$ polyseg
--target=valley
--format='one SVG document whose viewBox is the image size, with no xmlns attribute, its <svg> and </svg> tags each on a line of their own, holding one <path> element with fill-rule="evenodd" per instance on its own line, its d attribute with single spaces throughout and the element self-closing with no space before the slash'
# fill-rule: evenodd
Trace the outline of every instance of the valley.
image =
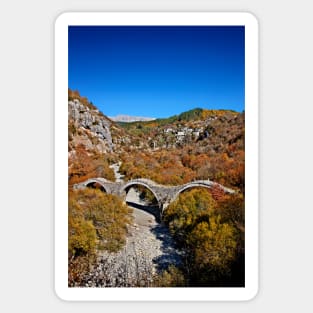
<svg viewBox="0 0 313 313">
<path fill-rule="evenodd" d="M 167 228 L 158 221 L 149 211 L 149 207 L 147 207 L 143 201 L 140 201 L 138 193 L 133 190 L 128 193 L 127 202 L 132 209 L 133 223 L 128 226 L 128 233 L 124 247 L 117 252 L 113 252 L 103 251 L 99 253 L 96 264 L 90 272 L 85 278 L 84 283 L 86 287 L 147 287 L 154 286 L 154 280 L 158 272 L 167 269 L 169 265 L 174 265 L 179 266 L 182 262 L 180 252 L 175 245 L 173 240 Z"/>
<path fill-rule="evenodd" d="M 136 287 L 215 286 L 244 286 L 244 113 L 224 110 L 210 110 L 198 108 L 168 118 L 127 122 L 114 122 L 76 91 L 69 90 L 69 127 L 68 131 L 69 201 L 69 287 Z M 139 179 L 146 179 L 161 185 L 172 187 L 187 184 L 197 180 L 217 183 L 215 188 L 192 187 L 181 193 L 163 213 L 152 189 L 136 183 L 126 190 L 126 198 L 105 193 L 97 183 L 84 190 L 76 190 L 72 188 L 92 178 L 99 178 L 118 183 Z M 219 184 L 234 192 L 230 194 L 218 188 Z M 161 209 L 162 214 L 154 213 Z"/>
</svg>

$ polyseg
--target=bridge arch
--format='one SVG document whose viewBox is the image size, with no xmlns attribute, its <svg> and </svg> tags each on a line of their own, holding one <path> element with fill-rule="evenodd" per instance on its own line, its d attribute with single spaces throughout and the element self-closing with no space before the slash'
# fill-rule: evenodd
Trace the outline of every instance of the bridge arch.
<svg viewBox="0 0 313 313">
<path fill-rule="evenodd" d="M 121 192 L 122 195 L 125 195 L 125 200 L 127 195 L 127 194 L 130 188 L 138 186 L 142 186 L 146 188 L 150 191 L 151 191 L 157 201 L 159 207 L 163 206 L 162 205 L 160 198 L 153 188 L 152 186 L 151 186 L 147 183 L 142 181 L 136 180 L 132 181 L 130 181 L 125 185 L 122 187 Z"/>
<path fill-rule="evenodd" d="M 200 182 L 195 181 L 184 185 L 176 191 L 173 197 L 172 197 L 167 205 L 167 206 L 178 198 L 181 193 L 189 189 L 198 188 L 205 188 L 211 190 L 214 185 L 214 183 L 212 182 L 206 182 L 198 181 Z"/>
<path fill-rule="evenodd" d="M 97 180 L 93 179 L 89 180 L 85 183 L 85 185 L 88 189 L 89 188 L 98 189 L 102 191 L 103 192 L 108 193 L 108 191 L 102 183 Z"/>
</svg>

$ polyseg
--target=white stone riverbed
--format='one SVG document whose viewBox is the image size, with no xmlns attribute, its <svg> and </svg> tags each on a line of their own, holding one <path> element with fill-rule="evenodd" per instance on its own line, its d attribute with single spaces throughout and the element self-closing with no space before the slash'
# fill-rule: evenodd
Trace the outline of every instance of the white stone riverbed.
<svg viewBox="0 0 313 313">
<path fill-rule="evenodd" d="M 136 207 L 144 204 L 139 200 L 138 195 L 135 191 L 131 189 L 127 197 L 127 201 L 136 203 L 133 209 L 133 224 L 129 226 L 129 233 L 124 248 L 120 251 L 116 253 L 100 252 L 97 263 L 94 269 L 86 280 L 86 287 L 150 287 L 153 280 L 153 276 L 158 272 L 172 264 L 178 266 L 181 262 L 180 252 L 176 249 L 172 238 L 167 228 L 163 225 L 157 222 L 156 218 L 151 214 L 145 211 L 151 209 L 146 206 L 142 206 L 143 210 Z"/>
</svg>

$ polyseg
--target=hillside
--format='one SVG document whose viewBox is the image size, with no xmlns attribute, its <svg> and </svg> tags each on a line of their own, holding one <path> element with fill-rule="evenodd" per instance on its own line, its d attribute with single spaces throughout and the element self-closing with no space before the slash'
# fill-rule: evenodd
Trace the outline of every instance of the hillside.
<svg viewBox="0 0 313 313">
<path fill-rule="evenodd" d="M 112 155 L 113 150 L 112 133 L 118 133 L 119 129 L 115 124 L 96 108 L 87 98 L 80 96 L 79 91 L 73 91 L 69 89 L 68 98 L 68 155 L 69 177 L 69 185 L 82 181 L 90 177 L 104 177 L 110 180 L 114 180 L 114 173 L 109 167 L 109 159 Z"/>
<path fill-rule="evenodd" d="M 86 177 L 99 176 L 109 179 L 114 180 L 114 175 L 109 167 L 111 163 L 123 162 L 120 169 L 126 179 L 139 178 L 148 178 L 163 184 L 182 184 L 194 179 L 210 179 L 233 188 L 244 190 L 244 113 L 225 110 L 212 110 L 197 108 L 168 118 L 149 121 L 138 121 L 130 123 L 114 122 L 101 112 L 91 103 L 77 92 L 69 91 L 69 169 L 79 168 L 73 181 L 81 180 Z M 79 157 L 80 166 L 73 161 Z M 85 166 L 83 173 L 79 171 Z"/>
<path fill-rule="evenodd" d="M 235 137 L 239 134 L 233 134 L 234 129 L 229 128 L 237 128 L 239 132 L 243 129 L 243 120 L 240 116 L 244 115 L 237 112 L 224 110 L 210 110 L 197 108 L 165 119 L 157 119 L 153 121 L 126 123 L 119 122 L 118 124 L 126 130 L 133 136 L 139 137 L 148 144 L 148 147 L 153 149 L 164 148 L 179 148 L 191 143 L 200 141 L 207 138 L 211 138 L 210 142 L 216 144 L 219 140 L 220 143 L 231 140 L 235 140 L 234 135 Z M 214 136 L 218 136 L 218 140 L 214 140 Z M 225 129 L 228 134 L 225 133 Z"/>
<path fill-rule="evenodd" d="M 69 89 L 68 102 L 68 129 L 69 151 L 75 151 L 78 146 L 83 146 L 88 151 L 96 151 L 99 153 L 108 153 L 115 152 L 122 146 L 129 145 L 134 138 L 131 139 L 127 132 L 99 110 L 87 98 L 80 95 L 78 91 L 73 91 Z"/>
<path fill-rule="evenodd" d="M 149 121 L 143 121 L 142 125 L 148 128 L 150 127 L 154 127 L 156 125 L 160 126 L 167 125 L 179 122 L 185 122 L 197 120 L 206 120 L 206 119 L 211 117 L 212 118 L 223 115 L 227 113 L 232 114 L 236 114 L 236 112 L 235 111 L 227 110 L 211 110 L 199 108 L 197 108 L 166 118 L 162 118 L 154 119 L 153 122 Z M 132 123 L 124 124 L 122 123 L 123 126 L 131 129 L 134 126 L 136 126 L 136 123 Z"/>
</svg>

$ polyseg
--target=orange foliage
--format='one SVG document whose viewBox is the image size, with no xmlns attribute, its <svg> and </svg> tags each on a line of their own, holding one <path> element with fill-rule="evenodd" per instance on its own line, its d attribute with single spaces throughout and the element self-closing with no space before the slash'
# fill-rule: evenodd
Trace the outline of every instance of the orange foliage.
<svg viewBox="0 0 313 313">
<path fill-rule="evenodd" d="M 92 152 L 87 152 L 83 145 L 76 148 L 75 154 L 72 154 L 69 158 L 69 185 L 73 185 L 73 184 L 81 182 L 93 177 L 101 177 L 105 178 L 109 180 L 114 180 L 115 178 L 113 170 L 109 167 L 108 163 L 105 159 L 105 156 L 95 152 L 91 153 Z"/>
</svg>

